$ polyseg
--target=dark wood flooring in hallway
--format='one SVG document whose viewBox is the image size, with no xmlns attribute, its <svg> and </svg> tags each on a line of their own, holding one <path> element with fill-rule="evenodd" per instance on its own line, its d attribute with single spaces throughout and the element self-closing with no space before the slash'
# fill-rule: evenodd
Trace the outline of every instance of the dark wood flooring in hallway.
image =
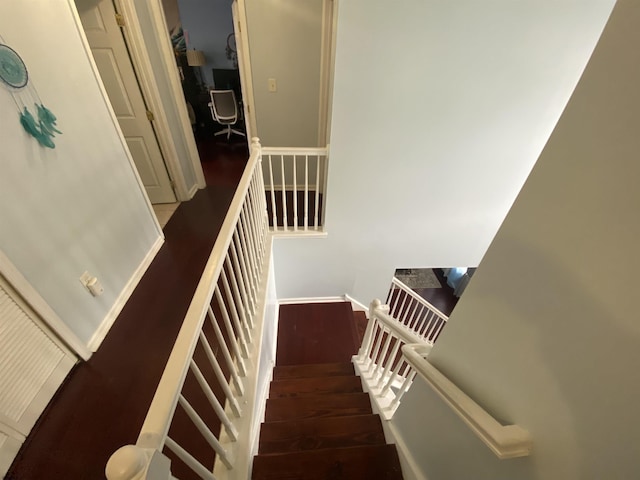
<svg viewBox="0 0 640 480">
<path fill-rule="evenodd" d="M 79 480 L 104 478 L 104 469 L 109 456 L 120 446 L 135 442 L 185 314 L 245 166 L 249 151 L 240 143 L 227 144 L 206 139 L 198 144 L 208 188 L 199 191 L 191 201 L 182 203 L 164 229 L 165 242 L 99 349 L 89 361 L 78 364 L 58 392 L 28 437 L 5 478 L 14 480 L 51 479 Z M 341 356 L 338 361 L 347 361 L 358 345 L 353 339 L 362 337 L 364 326 L 362 321 L 356 324 L 357 331 L 346 331 L 339 337 L 346 343 L 339 348 L 337 343 L 331 353 Z M 308 346 L 303 353 L 309 362 L 330 362 L 334 359 L 315 357 L 320 350 Z M 279 364 L 286 364 L 286 360 L 279 349 Z"/>
<path fill-rule="evenodd" d="M 76 366 L 28 437 L 5 478 L 17 480 L 46 479 L 84 480 L 104 478 L 104 469 L 109 456 L 122 445 L 135 442 L 192 296 L 225 216 L 248 157 L 247 149 L 240 144 L 227 145 L 223 142 L 205 141 L 198 145 L 208 188 L 199 191 L 191 201 L 182 203 L 164 229 L 165 242 L 99 349 L 89 360 Z"/>
</svg>

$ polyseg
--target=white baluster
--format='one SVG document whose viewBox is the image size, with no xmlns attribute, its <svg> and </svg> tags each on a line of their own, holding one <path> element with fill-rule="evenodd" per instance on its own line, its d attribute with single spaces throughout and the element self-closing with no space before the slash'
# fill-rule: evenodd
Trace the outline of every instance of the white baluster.
<svg viewBox="0 0 640 480">
<path fill-rule="evenodd" d="M 198 430 L 216 453 L 224 464 L 229 470 L 233 467 L 229 457 L 229 452 L 223 448 L 221 444 L 202 419 L 193 408 L 182 394 L 177 398 L 187 415 L 192 421 Z"/>
<path fill-rule="evenodd" d="M 298 212 L 297 189 L 297 156 L 292 154 L 293 168 L 293 230 L 297 232 L 298 226 Z"/>
<path fill-rule="evenodd" d="M 281 165 L 282 182 L 281 189 L 282 193 L 283 221 L 283 230 L 286 231 L 288 230 L 287 205 L 286 192 L 286 181 L 284 161 L 284 155 L 280 155 Z"/>
<path fill-rule="evenodd" d="M 241 244 L 238 233 L 237 226 L 231 243 L 231 249 L 234 265 L 240 273 L 242 287 L 248 298 L 249 303 L 248 308 L 252 315 L 255 314 L 256 308 L 256 301 L 254 297 L 255 293 L 249 280 L 249 272 L 246 264 L 244 255 L 238 255 L 238 250 L 241 246 Z"/>
<path fill-rule="evenodd" d="M 238 300 L 238 308 L 240 315 L 242 324 L 246 331 L 247 337 L 251 340 L 250 332 L 254 326 L 252 317 L 246 306 L 246 298 L 242 295 L 247 295 L 242 293 L 239 287 L 239 283 L 237 280 L 237 273 L 233 265 L 229 254 L 228 254 L 225 261 L 229 272 L 229 276 L 234 295 Z"/>
<path fill-rule="evenodd" d="M 171 438 L 167 436 L 166 441 L 166 446 L 193 471 L 204 480 L 216 480 L 212 472 L 211 472 L 188 452 Z"/>
<path fill-rule="evenodd" d="M 201 388 L 204 394 L 212 407 L 223 424 L 233 427 L 231 421 L 228 417 L 222 405 L 215 395 L 209 384 L 194 360 L 191 359 L 189 367 Z M 223 388 L 228 402 L 233 414 L 237 417 L 241 417 L 242 411 L 237 401 L 230 391 L 230 390 Z"/>
<path fill-rule="evenodd" d="M 236 304 L 232 295 L 228 280 L 224 268 L 221 270 L 221 278 L 223 287 L 227 301 L 228 309 L 235 328 L 237 338 L 242 350 L 243 357 L 248 358 L 249 354 L 248 343 L 251 341 L 245 335 L 244 329 L 242 327 L 238 313 L 236 308 Z"/>
<path fill-rule="evenodd" d="M 389 407 L 392 411 L 396 409 L 402 398 L 409 388 L 412 382 L 416 375 L 416 371 L 412 370 L 406 377 L 400 389 L 391 403 Z"/>
<path fill-rule="evenodd" d="M 222 314 L 223 322 L 227 331 L 231 345 L 231 349 L 234 353 L 236 362 L 241 376 L 246 376 L 246 368 L 243 361 L 239 345 L 230 321 L 230 319 L 220 292 L 217 285 L 214 292 Z"/>
<path fill-rule="evenodd" d="M 309 174 L 308 155 L 305 155 L 305 170 L 304 177 L 305 181 L 304 196 L 304 231 L 308 231 L 308 225 L 309 207 L 308 203 L 309 189 Z"/>
<path fill-rule="evenodd" d="M 277 231 L 278 227 L 278 220 L 276 210 L 276 206 L 275 191 L 273 175 L 272 155 L 268 155 L 269 163 L 269 167 L 270 189 L 271 196 L 273 227 L 274 231 Z"/>
<path fill-rule="evenodd" d="M 238 392 L 242 395 L 244 394 L 244 387 L 239 375 L 236 367 L 219 325 L 214 315 L 212 308 L 209 305 L 208 314 L 208 318 L 214 330 L 218 344 L 221 349 L 232 377 L 233 382 L 235 385 Z"/>
<path fill-rule="evenodd" d="M 394 342 L 393 347 L 387 361 L 385 363 L 385 367 L 380 378 L 380 382 L 383 382 L 385 378 L 387 378 L 394 364 L 402 343 L 399 338 L 393 337 Z M 388 337 L 391 338 L 391 336 Z M 377 385 L 380 386 L 380 384 Z"/>
<path fill-rule="evenodd" d="M 318 155 L 316 165 L 316 174 L 315 197 L 315 207 L 314 222 L 314 226 L 317 230 L 320 227 L 319 218 L 320 203 L 319 199 L 320 193 L 320 165 L 321 157 L 322 156 Z"/>
</svg>

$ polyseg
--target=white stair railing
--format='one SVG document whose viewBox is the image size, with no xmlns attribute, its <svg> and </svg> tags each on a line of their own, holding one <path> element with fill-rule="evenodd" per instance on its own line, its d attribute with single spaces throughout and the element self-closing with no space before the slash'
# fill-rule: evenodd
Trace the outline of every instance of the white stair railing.
<svg viewBox="0 0 640 480">
<path fill-rule="evenodd" d="M 256 137 L 252 142 L 251 155 L 182 325 L 135 445 L 125 446 L 114 453 L 107 464 L 106 475 L 109 480 L 162 479 L 174 478 L 168 457 L 163 452 L 170 451 L 201 479 L 230 478 L 247 478 L 247 471 L 237 471 L 231 476 L 239 457 L 249 453 L 247 418 L 251 416 L 252 403 L 255 399 L 255 370 L 258 363 L 257 352 L 261 334 L 260 326 L 266 281 L 265 266 L 269 245 L 268 225 L 261 167 L 261 147 Z M 207 464 L 212 464 L 215 456 L 215 468 L 204 466 L 201 453 L 188 452 L 189 439 L 169 437 L 169 432 L 178 404 L 207 446 Z M 208 418 L 212 409 L 221 425 L 219 436 L 190 400 L 189 396 L 206 398 Z M 195 380 L 189 388 L 185 387 L 185 380 L 190 372 Z M 214 390 L 222 391 L 222 400 L 215 395 Z"/>
<path fill-rule="evenodd" d="M 284 234 L 305 234 L 322 232 L 326 189 L 326 175 L 328 164 L 328 148 L 270 148 L 266 147 L 261 150 L 264 163 L 265 193 L 269 200 L 267 206 L 269 213 L 269 219 L 273 233 Z"/>
<path fill-rule="evenodd" d="M 423 340 L 431 345 L 435 342 L 448 320 L 448 316 L 443 313 L 415 292 L 409 287 L 398 279 L 393 277 L 386 303 L 391 306 L 389 314 L 395 319 L 406 326 L 419 336 Z"/>
<path fill-rule="evenodd" d="M 381 304 L 380 300 L 375 300 L 370 304 L 369 319 L 362 344 L 357 355 L 352 358 L 357 373 L 361 378 L 372 398 L 377 402 L 380 414 L 386 419 L 390 419 L 398 407 L 401 396 L 410 386 L 415 375 L 402 355 L 400 350 L 403 345 L 423 343 L 422 338 L 389 315 L 389 306 Z M 430 345 L 425 344 L 425 348 L 429 349 Z"/>
<path fill-rule="evenodd" d="M 390 307 L 374 299 L 369 308 L 369 321 L 362 345 L 357 356 L 353 356 L 353 363 L 365 389 L 369 392 L 377 412 L 386 420 L 392 419 L 404 396 L 418 376 L 437 393 L 440 397 L 489 448 L 500 459 L 520 457 L 530 455 L 532 442 L 529 432 L 517 425 L 503 425 L 433 366 L 427 358 L 433 346 L 430 341 L 417 334 L 407 324 L 396 319 L 389 315 Z M 410 322 L 413 326 L 418 323 Z"/>
</svg>

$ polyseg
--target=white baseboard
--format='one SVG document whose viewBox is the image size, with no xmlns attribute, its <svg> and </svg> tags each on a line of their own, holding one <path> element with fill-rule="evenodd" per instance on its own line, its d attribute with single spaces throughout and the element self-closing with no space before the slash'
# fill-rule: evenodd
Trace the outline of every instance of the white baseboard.
<svg viewBox="0 0 640 480">
<path fill-rule="evenodd" d="M 254 457 L 258 454 L 260 433 L 261 426 L 265 419 L 267 398 L 269 398 L 270 385 L 273 379 L 273 369 L 275 366 L 275 362 L 272 362 L 272 366 L 268 381 L 267 381 L 262 389 L 257 396 L 256 401 L 259 406 L 259 409 L 256 413 L 256 420 L 253 424 L 257 426 L 252 433 L 250 441 L 251 449 L 250 459 Z"/>
<path fill-rule="evenodd" d="M 353 311 L 361 311 L 365 312 L 367 318 L 369 318 L 369 308 L 354 298 L 347 294 L 345 294 L 344 297 L 345 300 L 351 302 Z"/>
<path fill-rule="evenodd" d="M 362 386 L 364 392 L 369 394 L 373 413 L 379 415 L 382 423 L 385 439 L 388 444 L 394 444 L 397 450 L 402 470 L 404 480 L 427 480 L 427 479 L 415 459 L 403 438 L 393 423 L 393 419 L 387 419 L 388 411 L 382 411 L 388 403 L 389 399 L 381 400 L 372 393 L 368 382 L 365 378 L 368 374 L 362 370 L 361 366 L 357 360 L 358 356 L 354 355 L 352 361 L 356 374 L 360 378 Z"/>
<path fill-rule="evenodd" d="M 320 303 L 326 303 L 345 302 L 345 296 L 333 296 L 331 297 L 304 297 L 292 298 L 278 299 L 278 305 L 297 304 Z"/>
<path fill-rule="evenodd" d="M 100 325 L 87 344 L 87 348 L 92 352 L 96 352 L 128 300 L 165 241 L 162 235 L 154 243 L 119 295 Z"/>
<path fill-rule="evenodd" d="M 189 189 L 188 194 L 188 198 L 185 200 L 189 200 L 193 198 L 199 189 L 199 186 L 196 184 Z"/>
<path fill-rule="evenodd" d="M 318 297 L 308 297 L 286 298 L 277 300 L 279 305 L 296 304 L 323 303 L 350 302 L 354 311 L 364 311 L 368 319 L 369 308 L 354 298 L 347 294 L 340 296 Z"/>
<path fill-rule="evenodd" d="M 406 480 L 427 480 L 427 478 L 422 471 L 409 449 L 402 436 L 392 422 L 383 420 L 383 428 L 387 442 L 395 444 L 398 454 L 403 474 L 403 478 Z"/>
</svg>

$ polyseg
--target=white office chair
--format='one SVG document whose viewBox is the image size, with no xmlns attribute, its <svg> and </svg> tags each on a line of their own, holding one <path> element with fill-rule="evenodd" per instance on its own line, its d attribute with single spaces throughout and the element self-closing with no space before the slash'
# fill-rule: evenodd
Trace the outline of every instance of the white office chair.
<svg viewBox="0 0 640 480">
<path fill-rule="evenodd" d="M 208 105 L 211 111 L 213 119 L 220 124 L 226 126 L 226 129 L 216 132 L 215 136 L 226 134 L 228 141 L 233 132 L 242 136 L 246 136 L 244 132 L 231 127 L 237 123 L 238 117 L 238 108 L 234 90 L 210 90 L 211 101 Z"/>
</svg>

